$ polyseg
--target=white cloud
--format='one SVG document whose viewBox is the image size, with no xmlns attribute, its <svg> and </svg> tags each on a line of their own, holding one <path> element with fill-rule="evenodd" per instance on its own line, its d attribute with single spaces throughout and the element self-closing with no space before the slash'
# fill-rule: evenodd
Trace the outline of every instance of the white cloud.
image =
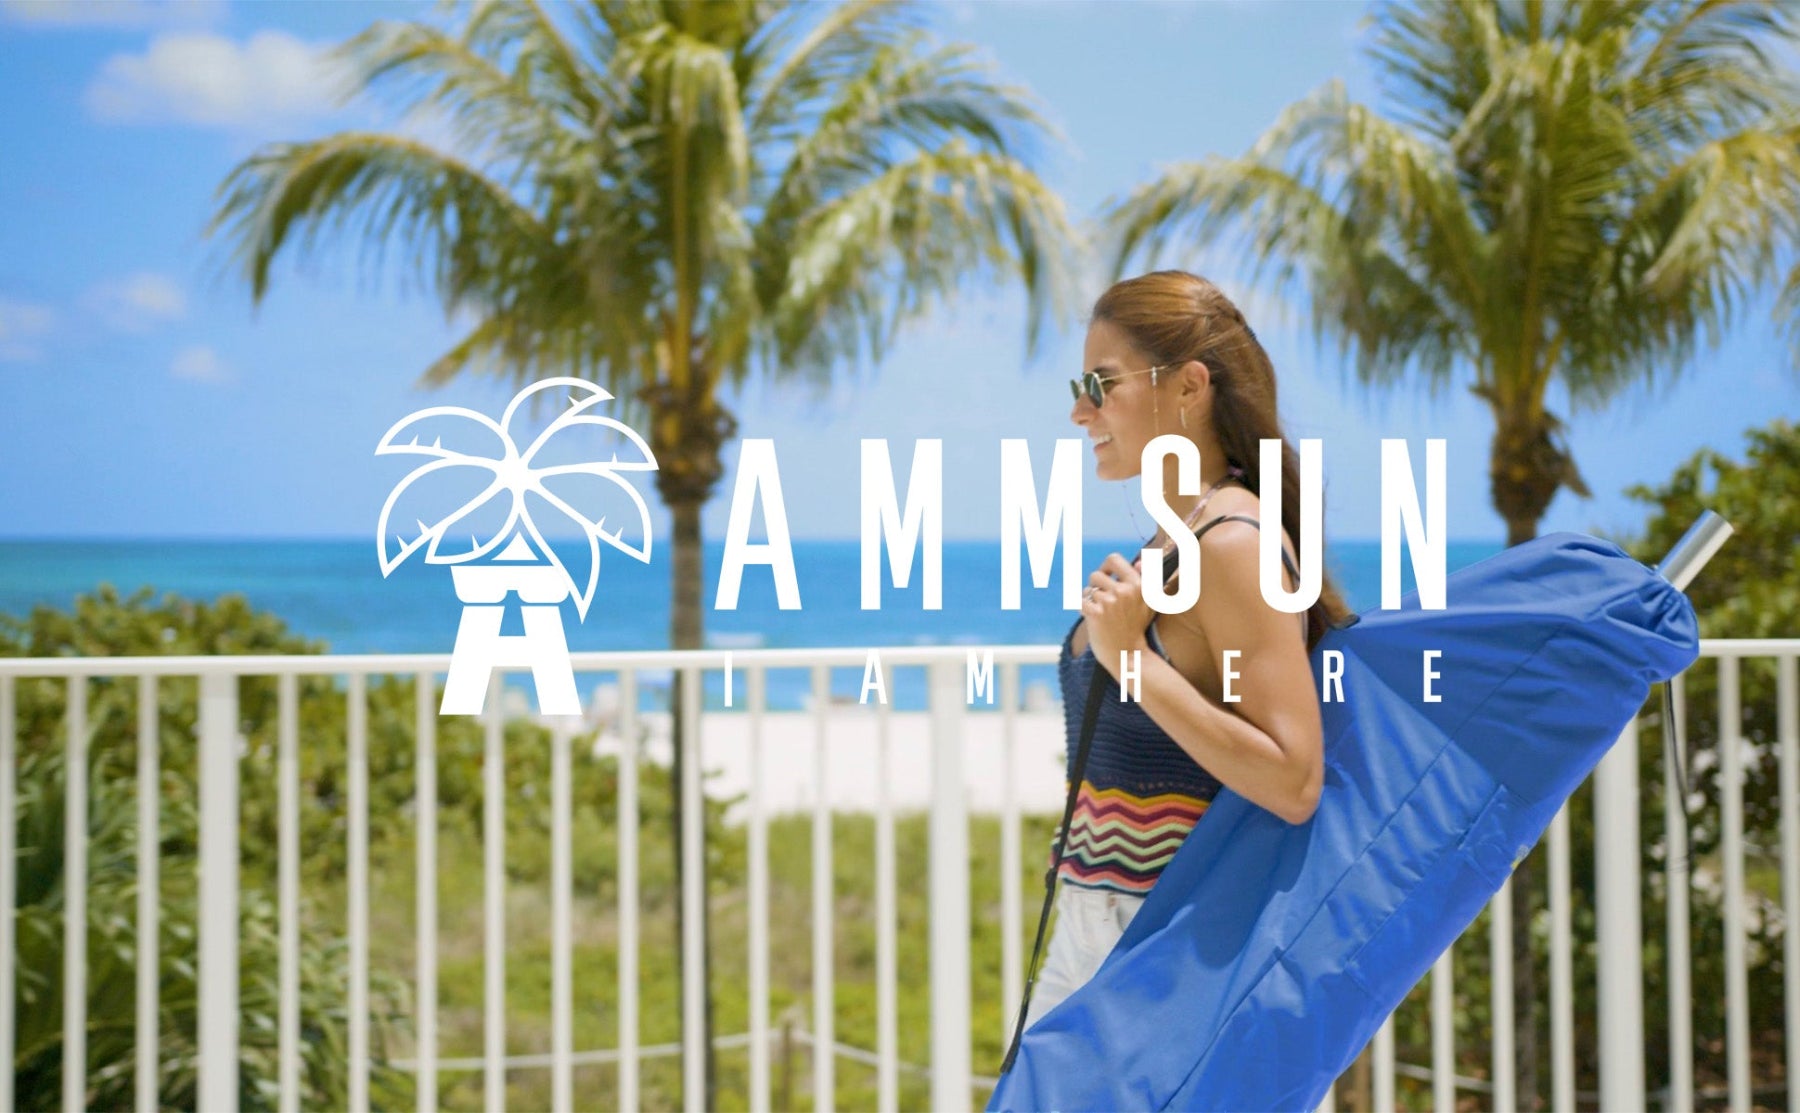
<svg viewBox="0 0 1800 1113">
<path fill-rule="evenodd" d="M 0 298 L 0 362 L 24 362 L 38 360 L 42 354 L 35 341 L 48 333 L 54 321 L 54 313 L 48 306 Z"/>
<path fill-rule="evenodd" d="M 126 332 L 143 333 L 164 322 L 178 320 L 186 315 L 187 305 L 186 296 L 179 284 L 167 276 L 151 272 L 140 272 L 96 286 L 84 299 L 87 308 L 111 327 Z"/>
<path fill-rule="evenodd" d="M 225 0 L 0 0 L 0 16 L 10 23 L 48 27 L 74 27 L 130 29 L 176 25 L 213 24 L 224 17 Z"/>
<path fill-rule="evenodd" d="M 175 357 L 171 366 L 171 374 L 178 379 L 196 382 L 217 384 L 227 382 L 232 378 L 231 371 L 223 362 L 214 349 L 206 345 L 192 345 L 181 350 Z"/>
<path fill-rule="evenodd" d="M 334 111 L 342 78 L 325 62 L 324 49 L 281 31 L 263 30 L 241 43 L 210 32 L 171 32 L 156 36 L 142 54 L 117 54 L 107 60 L 84 96 L 88 109 L 99 120 L 120 123 L 173 122 L 232 128 L 284 125 Z"/>
</svg>

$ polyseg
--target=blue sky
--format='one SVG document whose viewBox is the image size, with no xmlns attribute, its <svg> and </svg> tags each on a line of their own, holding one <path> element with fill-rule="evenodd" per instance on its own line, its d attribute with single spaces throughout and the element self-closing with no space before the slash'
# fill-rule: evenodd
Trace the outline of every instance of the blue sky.
<svg viewBox="0 0 1800 1113">
<path fill-rule="evenodd" d="M 426 393 L 412 387 L 418 372 L 459 336 L 433 305 L 390 282 L 370 283 L 347 251 L 304 273 L 278 266 L 272 296 L 254 313 L 243 285 L 219 275 L 217 248 L 200 237 L 218 183 L 262 143 L 397 123 L 370 107 L 335 108 L 316 75 L 314 53 L 381 17 L 430 15 L 430 7 L 353 3 L 129 3 L 47 6 L 0 0 L 0 476 L 0 538 L 366 536 L 400 473 L 372 451 L 389 424 L 426 404 L 466 405 L 499 414 L 511 389 L 477 380 Z M 1203 4 L 963 3 L 938 8 L 941 34 L 980 45 L 1007 76 L 1032 88 L 1070 141 L 1047 174 L 1081 215 L 1175 160 L 1242 151 L 1284 106 L 1334 77 L 1368 100 L 1374 87 L 1359 51 L 1361 4 L 1233 2 Z M 997 539 L 999 440 L 1027 437 L 1041 474 L 1057 437 L 1073 436 L 1065 380 L 1079 371 L 1079 325 L 1027 362 L 1017 299 L 996 290 L 915 326 L 865 385 L 818 401 L 801 389 L 758 384 L 731 400 L 743 435 L 775 439 L 791 527 L 796 538 L 856 536 L 860 438 L 888 437 L 902 475 L 915 437 L 942 438 L 946 468 L 945 531 L 948 538 Z M 1371 398 L 1345 388 L 1345 368 L 1267 300 L 1235 289 L 1276 362 L 1288 436 L 1324 439 L 1328 537 L 1378 537 L 1380 438 L 1407 437 L 1421 461 L 1425 437 L 1448 440 L 1451 538 L 1498 542 L 1505 530 L 1487 503 L 1488 415 L 1460 390 L 1437 405 L 1401 393 Z M 1800 414 L 1800 385 L 1760 306 L 1696 371 L 1671 388 L 1625 400 L 1603 415 L 1573 415 L 1571 444 L 1596 498 L 1559 494 L 1541 528 L 1628 532 L 1643 518 L 1622 488 L 1657 481 L 1702 445 L 1740 456 L 1745 428 Z M 1089 477 L 1083 492 L 1088 537 L 1128 537 L 1149 532 L 1134 488 Z M 710 539 L 724 536 L 731 470 L 704 522 Z"/>
</svg>

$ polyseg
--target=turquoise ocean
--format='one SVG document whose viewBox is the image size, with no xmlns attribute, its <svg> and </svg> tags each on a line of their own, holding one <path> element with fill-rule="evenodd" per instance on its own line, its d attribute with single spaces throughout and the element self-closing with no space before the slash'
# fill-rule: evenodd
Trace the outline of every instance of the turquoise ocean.
<svg viewBox="0 0 1800 1113">
<path fill-rule="evenodd" d="M 125 595 L 143 586 L 203 601 L 234 592 L 335 653 L 445 653 L 453 646 L 460 612 L 447 568 L 411 562 L 383 579 L 373 540 L 0 540 L 0 613 L 20 618 L 39 605 L 68 610 L 77 596 L 109 583 Z M 1034 589 L 1023 557 L 1021 607 L 1011 611 L 1001 609 L 1001 548 L 996 541 L 945 541 L 943 548 L 943 607 L 931 612 L 923 608 L 921 565 L 916 562 L 906 588 L 894 588 L 883 560 L 884 592 L 879 610 L 861 608 L 860 544 L 855 540 L 797 540 L 793 546 L 801 609 L 781 611 L 767 567 L 746 568 L 736 610 L 714 609 L 723 546 L 714 540 L 706 544 L 703 600 L 707 644 L 720 649 L 1010 644 L 1058 645 L 1076 617 L 1060 606 L 1060 559 L 1045 589 Z M 595 600 L 584 622 L 565 604 L 565 629 L 574 650 L 645 650 L 667 648 L 670 605 L 669 551 L 664 545 L 647 565 L 610 550 L 604 552 Z M 1371 541 L 1327 541 L 1325 564 L 1354 611 L 1380 605 L 1380 545 Z M 770 707 L 801 707 L 811 684 L 802 669 L 769 673 Z M 898 668 L 889 685 L 896 708 L 924 707 L 924 677 Z M 1446 562 L 1451 572 L 1500 552 L 1499 542 L 1450 542 Z M 1112 550 L 1134 555 L 1137 542 L 1093 540 L 1084 544 L 1083 569 L 1092 569 Z M 836 669 L 831 677 L 833 698 L 855 698 L 861 689 L 861 669 Z M 1039 684 L 1055 691 L 1052 666 L 1022 669 L 1021 692 Z M 1401 553 L 1402 593 L 1414 590 L 1409 554 Z M 645 673 L 646 705 L 656 703 L 660 674 Z M 722 706 L 722 677 L 712 676 L 707 703 Z M 584 698 L 597 678 L 580 677 Z M 503 632 L 514 632 L 517 616 L 509 614 Z"/>
</svg>

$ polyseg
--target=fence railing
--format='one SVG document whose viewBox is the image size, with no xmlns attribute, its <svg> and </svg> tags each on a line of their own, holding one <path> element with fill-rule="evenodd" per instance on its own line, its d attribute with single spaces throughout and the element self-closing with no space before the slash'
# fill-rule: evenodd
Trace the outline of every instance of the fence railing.
<svg viewBox="0 0 1800 1113">
<path fill-rule="evenodd" d="M 63 1108 L 83 1109 L 89 1091 L 87 954 L 89 681 L 137 679 L 135 1104 L 153 1110 L 159 1104 L 159 686 L 172 678 L 198 678 L 197 1106 L 207 1110 L 239 1106 L 239 878 L 240 680 L 275 678 L 278 734 L 279 1108 L 297 1110 L 300 1101 L 301 677 L 340 677 L 346 694 L 347 1104 L 357 1111 L 370 1106 L 370 745 L 414 745 L 417 878 L 438 874 L 437 680 L 450 665 L 443 655 L 0 659 L 0 909 L 17 907 L 18 683 L 27 678 L 66 682 L 61 1059 Z M 898 1108 L 900 1079 L 895 812 L 888 782 L 891 710 L 886 706 L 833 708 L 828 670 L 864 668 L 868 649 L 575 653 L 577 675 L 609 674 L 618 685 L 617 906 L 617 1047 L 609 1050 L 621 1109 L 640 1106 L 639 676 L 679 672 L 683 862 L 681 951 L 685 970 L 699 970 L 703 943 L 702 689 L 706 676 L 728 670 L 741 684 L 747 719 L 746 880 L 748 1105 L 771 1108 L 769 787 L 764 778 L 768 674 L 803 669 L 811 676 L 812 878 L 811 920 L 812 1046 L 835 1047 L 833 858 L 830 730 L 850 713 L 875 720 L 875 1059 L 878 1107 Z M 1692 1018 L 1695 993 L 1723 995 L 1729 1107 L 1743 1110 L 1776 1079 L 1753 1078 L 1747 966 L 1742 661 L 1774 659 L 1780 822 L 1780 904 L 1784 925 L 1800 923 L 1800 715 L 1796 695 L 1800 639 L 1704 640 L 1700 668 L 1715 667 L 1718 682 L 1719 866 L 1725 954 L 1723 985 L 1692 985 L 1688 861 L 1666 854 L 1669 1077 L 1646 1080 L 1637 724 L 1630 725 L 1593 775 L 1599 1098 L 1601 1108 L 1692 1108 L 1695 1099 Z M 929 784 L 929 971 L 930 1022 L 930 1107 L 968 1108 L 973 1098 L 968 737 L 977 714 L 1000 748 L 1002 1019 L 1013 1017 L 1023 980 L 1027 870 L 1022 859 L 1020 780 L 1047 756 L 1020 736 L 1024 725 L 1061 732 L 1020 709 L 1020 667 L 1054 662 L 1055 647 L 899 647 L 879 651 L 884 668 L 923 666 L 927 682 Z M 505 1105 L 506 1020 L 505 700 L 496 675 L 483 719 L 483 1106 Z M 573 1042 L 571 743 L 587 722 L 549 719 L 551 895 L 550 1095 L 554 1108 L 571 1109 L 577 1052 Z M 1492 902 L 1490 1075 L 1484 1084 L 1458 1076 L 1451 949 L 1429 974 L 1432 1105 L 1450 1111 L 1460 1088 L 1503 1110 L 1515 1103 L 1509 883 Z M 1576 1108 L 1570 813 L 1566 806 L 1547 831 L 1552 1108 Z M 413 1056 L 418 1108 L 438 1107 L 438 904 L 435 884 L 416 884 Z M 15 1108 L 16 917 L 0 914 L 0 1108 Z M 412 736 L 370 738 L 370 676 L 417 678 Z M 683 1091 L 692 1107 L 703 1092 L 703 984 L 690 976 L 680 990 Z M 1397 1079 L 1422 1072 L 1396 1061 L 1393 1016 L 1372 1041 L 1374 1107 L 1395 1109 Z M 1785 933 L 1786 1082 L 1800 1065 L 1800 934 Z M 811 1056 L 814 1108 L 829 1109 L 836 1091 L 834 1054 Z M 1687 818 L 1665 758 L 1666 846 L 1682 844 Z M 970 711 L 976 661 L 992 661 L 997 714 Z M 1060 783 L 1060 768 L 1035 773 Z"/>
</svg>

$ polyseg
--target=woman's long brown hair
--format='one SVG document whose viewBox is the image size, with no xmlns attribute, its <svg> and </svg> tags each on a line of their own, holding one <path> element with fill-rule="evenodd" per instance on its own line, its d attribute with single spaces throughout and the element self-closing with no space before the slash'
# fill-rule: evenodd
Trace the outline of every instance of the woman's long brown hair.
<svg viewBox="0 0 1800 1113">
<path fill-rule="evenodd" d="M 1122 330 L 1134 345 L 1160 365 L 1197 360 L 1208 367 L 1213 391 L 1211 428 L 1230 465 L 1242 468 L 1251 490 L 1261 490 L 1260 440 L 1279 439 L 1282 445 L 1282 525 L 1298 545 L 1300 508 L 1300 472 L 1298 454 L 1280 429 L 1273 365 L 1237 306 L 1210 281 L 1186 272 L 1169 270 L 1154 272 L 1116 283 L 1095 303 L 1092 316 Z M 1320 599 L 1309 609 L 1307 645 L 1309 652 L 1330 627 L 1350 614 L 1328 571 L 1323 569 Z"/>
</svg>

